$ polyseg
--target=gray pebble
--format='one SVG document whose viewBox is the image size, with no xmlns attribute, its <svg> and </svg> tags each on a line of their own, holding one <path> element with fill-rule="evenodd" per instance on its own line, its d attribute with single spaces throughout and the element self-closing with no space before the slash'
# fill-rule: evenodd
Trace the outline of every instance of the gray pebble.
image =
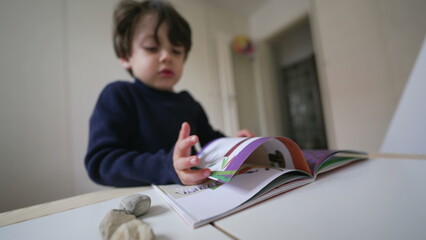
<svg viewBox="0 0 426 240">
<path fill-rule="evenodd" d="M 138 217 L 146 213 L 149 209 L 151 205 L 151 200 L 149 196 L 140 194 L 135 194 L 126 197 L 120 202 L 119 209 L 125 210 L 127 212 L 137 217 Z"/>
<path fill-rule="evenodd" d="M 155 236 L 149 224 L 137 219 L 134 219 L 119 226 L 117 230 L 114 232 L 109 240 L 131 240 L 129 239 L 136 240 L 152 240 L 156 237 Z"/>
<path fill-rule="evenodd" d="M 124 210 L 112 209 L 114 210 L 110 210 L 100 223 L 99 228 L 101 234 L 103 239 L 105 240 L 109 240 L 118 227 L 124 223 L 137 219 L 134 215 L 129 214 Z"/>
</svg>

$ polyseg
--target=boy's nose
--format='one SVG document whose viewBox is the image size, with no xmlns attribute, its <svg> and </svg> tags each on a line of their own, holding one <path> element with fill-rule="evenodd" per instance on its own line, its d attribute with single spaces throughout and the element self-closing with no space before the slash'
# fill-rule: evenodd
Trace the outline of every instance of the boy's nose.
<svg viewBox="0 0 426 240">
<path fill-rule="evenodd" d="M 160 56 L 160 62 L 170 62 L 171 60 L 171 52 L 167 50 L 162 50 Z"/>
</svg>

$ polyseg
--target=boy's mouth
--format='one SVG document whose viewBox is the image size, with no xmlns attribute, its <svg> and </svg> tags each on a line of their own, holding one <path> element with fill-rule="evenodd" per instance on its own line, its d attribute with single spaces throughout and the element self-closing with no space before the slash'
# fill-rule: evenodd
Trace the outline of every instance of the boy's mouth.
<svg viewBox="0 0 426 240">
<path fill-rule="evenodd" d="M 159 74 L 162 78 L 163 77 L 169 78 L 174 76 L 174 72 L 170 69 L 164 69 L 160 71 Z"/>
</svg>

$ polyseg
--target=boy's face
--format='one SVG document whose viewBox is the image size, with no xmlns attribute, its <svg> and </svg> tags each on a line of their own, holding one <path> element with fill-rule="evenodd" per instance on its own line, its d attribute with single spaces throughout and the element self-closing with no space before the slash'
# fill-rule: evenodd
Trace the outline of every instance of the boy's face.
<svg viewBox="0 0 426 240">
<path fill-rule="evenodd" d="M 167 91 L 173 91 L 173 87 L 179 80 L 182 74 L 185 57 L 185 51 L 183 46 L 176 46 L 172 45 L 167 36 L 168 30 L 167 24 L 163 23 L 160 26 L 157 33 L 158 41 L 157 43 L 154 38 L 156 19 L 156 14 L 148 14 L 140 18 L 140 19 L 136 26 L 135 33 L 132 42 L 132 51 L 131 56 L 127 59 L 120 59 L 122 66 L 127 69 L 131 69 L 134 76 L 150 87 L 160 90 Z"/>
</svg>

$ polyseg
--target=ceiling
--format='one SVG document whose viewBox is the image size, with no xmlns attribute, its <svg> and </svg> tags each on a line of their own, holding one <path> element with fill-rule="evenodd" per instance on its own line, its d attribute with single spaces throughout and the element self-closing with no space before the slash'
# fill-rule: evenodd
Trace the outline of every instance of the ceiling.
<svg viewBox="0 0 426 240">
<path fill-rule="evenodd" d="M 214 6 L 218 8 L 228 9 L 230 11 L 243 16 L 249 16 L 268 2 L 267 0 L 199 0 L 213 6 Z"/>
</svg>

